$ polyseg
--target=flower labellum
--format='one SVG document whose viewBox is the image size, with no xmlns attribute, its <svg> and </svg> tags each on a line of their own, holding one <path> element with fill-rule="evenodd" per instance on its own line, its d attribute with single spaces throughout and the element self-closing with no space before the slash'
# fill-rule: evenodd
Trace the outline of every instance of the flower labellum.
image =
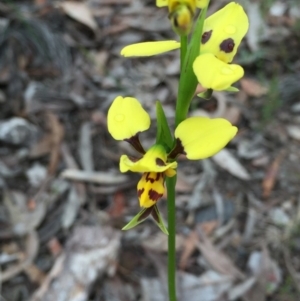
<svg viewBox="0 0 300 301">
<path fill-rule="evenodd" d="M 139 201 L 141 207 L 148 208 L 156 204 L 157 201 L 163 196 L 164 190 L 164 177 L 163 173 L 147 172 L 149 173 L 144 173 L 137 186 L 137 190 Z"/>
</svg>

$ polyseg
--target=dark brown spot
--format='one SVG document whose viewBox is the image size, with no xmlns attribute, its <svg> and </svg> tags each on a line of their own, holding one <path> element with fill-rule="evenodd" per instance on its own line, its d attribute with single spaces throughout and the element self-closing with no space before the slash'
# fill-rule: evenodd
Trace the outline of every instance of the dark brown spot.
<svg viewBox="0 0 300 301">
<path fill-rule="evenodd" d="M 153 205 L 152 207 L 146 208 L 143 213 L 139 216 L 138 221 L 141 221 L 147 218 L 151 213 L 153 209 Z"/>
<path fill-rule="evenodd" d="M 150 173 L 147 173 L 146 178 L 146 182 L 150 182 L 149 181 L 153 184 L 155 181 L 156 180 L 150 177 Z"/>
<path fill-rule="evenodd" d="M 232 38 L 229 38 L 225 40 L 220 44 L 220 50 L 224 51 L 226 53 L 231 53 L 233 51 L 235 44 Z"/>
<path fill-rule="evenodd" d="M 152 210 L 151 214 L 154 219 L 157 223 L 160 223 L 160 220 L 157 212 L 154 207 L 154 210 Z"/>
<path fill-rule="evenodd" d="M 139 140 L 138 134 L 140 133 L 135 134 L 137 135 L 130 137 L 132 138 L 126 139 L 123 140 L 131 144 L 139 153 L 144 154 L 145 154 L 145 151 Z"/>
<path fill-rule="evenodd" d="M 176 144 L 172 150 L 168 155 L 168 158 L 173 159 L 174 159 L 178 156 L 176 155 L 182 154 L 186 154 L 183 147 L 180 139 L 178 138 L 176 138 Z"/>
<path fill-rule="evenodd" d="M 140 160 L 140 159 L 135 158 L 130 156 L 128 156 L 129 160 L 133 162 L 136 162 Z"/>
<path fill-rule="evenodd" d="M 157 201 L 164 195 L 162 194 L 161 194 L 156 191 L 152 189 L 150 189 L 148 193 L 149 198 L 153 201 Z"/>
<path fill-rule="evenodd" d="M 161 159 L 160 158 L 156 158 L 156 159 L 155 163 L 156 161 L 156 165 L 161 166 L 166 166 L 165 162 Z"/>
<path fill-rule="evenodd" d="M 140 197 L 143 193 L 145 190 L 143 187 L 142 189 L 138 189 L 137 192 L 138 197 L 140 198 Z"/>
<path fill-rule="evenodd" d="M 203 33 L 201 41 L 203 45 L 204 44 L 210 39 L 210 38 L 212 34 L 212 30 L 211 30 L 207 32 L 205 32 Z"/>
</svg>

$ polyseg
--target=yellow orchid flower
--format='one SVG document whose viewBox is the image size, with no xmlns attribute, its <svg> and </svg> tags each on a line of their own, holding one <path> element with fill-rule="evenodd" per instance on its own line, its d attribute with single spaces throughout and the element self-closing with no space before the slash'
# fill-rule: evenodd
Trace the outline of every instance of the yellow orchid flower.
<svg viewBox="0 0 300 301">
<path fill-rule="evenodd" d="M 201 45 L 201 53 L 211 53 L 225 62 L 231 62 L 235 54 L 242 39 L 248 30 L 249 24 L 248 18 L 241 5 L 235 2 L 231 2 L 225 6 L 225 7 L 213 14 L 205 20 Z M 141 56 L 151 56 L 164 53 L 170 51 L 180 48 L 180 43 L 174 40 L 169 40 L 167 41 L 145 42 L 128 45 L 121 50 L 121 55 L 126 57 Z"/>
<path fill-rule="evenodd" d="M 248 30 L 249 24 L 248 18 L 241 5 L 235 2 L 231 2 L 205 20 L 203 33 L 201 41 L 200 53 L 194 62 L 193 67 L 194 72 L 200 84 L 207 89 L 218 90 L 225 90 L 242 77 L 244 73 L 243 68 L 238 65 L 229 65 L 237 51 L 242 39 Z M 126 57 L 141 56 L 150 56 L 159 54 L 180 48 L 180 43 L 173 40 L 168 41 L 146 42 L 129 45 L 122 49 L 121 54 Z M 157 6 L 167 6 L 173 4 L 169 0 L 157 0 Z"/>
<path fill-rule="evenodd" d="M 142 173 L 142 176 L 137 185 L 137 194 L 140 205 L 143 209 L 122 229 L 126 230 L 132 228 L 145 219 L 149 215 L 153 216 L 156 223 L 164 233 L 168 233 L 165 227 L 156 204 L 158 200 L 162 197 L 165 189 L 164 184 L 165 177 L 172 177 L 176 174 L 177 162 L 173 160 L 180 154 L 185 154 L 188 159 L 193 160 L 204 159 L 214 155 L 224 147 L 236 134 L 237 128 L 231 125 L 231 123 L 224 119 L 211 119 L 203 117 L 196 117 L 188 118 L 179 124 L 176 129 L 174 135 L 176 139 L 176 145 L 168 154 L 163 145 L 156 144 L 145 151 L 140 142 L 138 136 L 139 132 L 144 131 L 150 127 L 150 118 L 137 99 L 130 97 L 125 97 L 117 96 L 109 108 L 107 121 L 109 131 L 115 140 L 124 140 L 128 142 L 141 154 L 141 158 L 131 158 L 126 155 L 122 155 L 120 159 L 120 171 L 125 172 L 129 171 Z"/>
</svg>

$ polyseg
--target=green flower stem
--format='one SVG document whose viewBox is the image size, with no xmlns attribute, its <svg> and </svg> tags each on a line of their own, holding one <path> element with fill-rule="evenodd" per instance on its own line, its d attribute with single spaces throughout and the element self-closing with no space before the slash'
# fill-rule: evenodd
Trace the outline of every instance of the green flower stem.
<svg viewBox="0 0 300 301">
<path fill-rule="evenodd" d="M 200 43 L 202 35 L 204 22 L 207 10 L 207 7 L 201 11 L 196 23 L 194 32 L 192 36 L 191 41 L 188 46 L 188 40 L 187 36 L 181 36 L 181 49 L 180 53 L 181 65 L 181 69 L 176 106 L 175 121 L 175 127 L 181 122 L 186 119 L 189 107 L 197 86 L 197 79 L 193 71 L 193 62 L 200 52 Z M 177 177 L 166 178 L 167 193 L 168 195 L 167 201 L 168 213 L 168 230 L 169 234 L 168 239 L 168 279 L 169 301 L 176 301 L 176 251 L 175 246 L 176 228 L 175 188 Z"/>
<path fill-rule="evenodd" d="M 176 224 L 176 219 L 175 196 L 175 187 L 177 178 L 176 175 L 170 178 L 168 176 L 166 179 L 167 193 L 167 197 L 168 219 L 168 230 L 169 234 L 168 239 L 168 281 L 169 301 L 176 301 L 176 251 L 175 246 Z"/>
<path fill-rule="evenodd" d="M 193 63 L 196 58 L 200 52 L 200 43 L 202 35 L 204 22 L 206 17 L 207 7 L 205 7 L 200 13 L 196 22 L 195 29 L 188 47 L 183 63 L 181 61 L 181 71 L 178 90 L 178 95 L 176 104 L 175 123 L 176 126 L 181 122 L 186 119 L 190 103 L 194 95 L 198 82 L 193 70 Z"/>
<path fill-rule="evenodd" d="M 184 62 L 187 50 L 188 43 L 188 39 L 187 35 L 182 35 L 180 38 L 181 47 L 180 48 L 180 52 L 181 70 L 181 72 L 184 65 Z"/>
</svg>

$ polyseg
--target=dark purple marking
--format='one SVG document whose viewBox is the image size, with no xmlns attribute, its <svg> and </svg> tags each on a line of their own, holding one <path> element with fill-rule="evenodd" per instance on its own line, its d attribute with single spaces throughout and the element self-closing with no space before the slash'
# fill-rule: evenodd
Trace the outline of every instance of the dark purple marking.
<svg viewBox="0 0 300 301">
<path fill-rule="evenodd" d="M 158 166 L 166 166 L 165 162 L 161 159 L 160 158 L 156 158 L 156 160 L 155 161 Z"/>
<path fill-rule="evenodd" d="M 202 44 L 205 44 L 210 38 L 212 34 L 212 30 L 206 32 L 204 32 L 201 39 Z"/>
<path fill-rule="evenodd" d="M 149 197 L 151 200 L 156 202 L 157 201 L 164 195 L 162 194 L 161 194 L 156 191 L 152 189 L 150 189 L 148 193 Z"/>
<path fill-rule="evenodd" d="M 224 51 L 226 53 L 231 53 L 233 50 L 235 46 L 234 40 L 231 38 L 229 38 L 225 40 L 220 44 L 220 50 Z"/>
</svg>

